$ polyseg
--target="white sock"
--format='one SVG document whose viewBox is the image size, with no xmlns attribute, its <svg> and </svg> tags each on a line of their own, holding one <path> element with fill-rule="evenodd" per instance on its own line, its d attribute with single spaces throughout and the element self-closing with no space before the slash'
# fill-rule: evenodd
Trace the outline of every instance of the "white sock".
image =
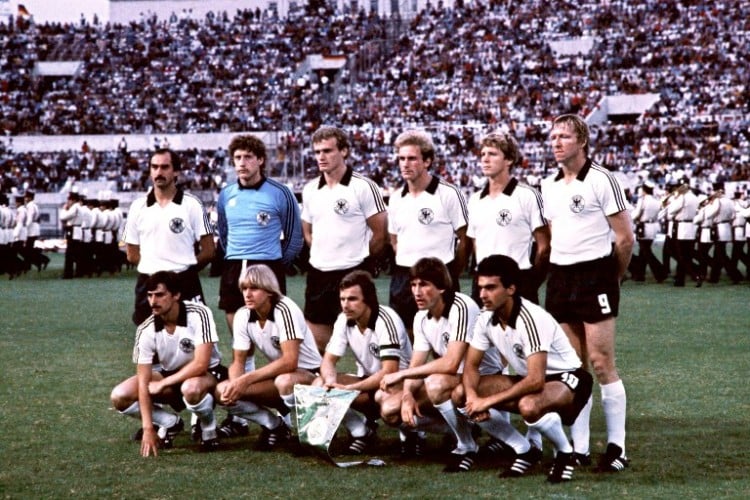
<svg viewBox="0 0 750 500">
<path fill-rule="evenodd" d="M 214 397 L 210 394 L 206 394 L 202 400 L 193 406 L 183 399 L 188 410 L 195 415 L 196 415 L 201 424 L 201 428 L 204 439 L 211 439 L 215 437 L 216 431 L 216 421 L 213 409 L 214 403 Z"/>
<path fill-rule="evenodd" d="M 625 388 L 621 379 L 615 382 L 601 386 L 601 395 L 608 436 L 608 443 L 614 443 L 622 449 L 623 456 L 625 456 L 625 438 L 626 432 L 625 427 L 627 402 Z"/>
<path fill-rule="evenodd" d="M 530 444 L 538 449 L 543 450 L 542 436 L 540 432 L 536 429 L 531 427 L 527 427 L 526 439 Z"/>
<path fill-rule="evenodd" d="M 365 416 L 353 409 L 349 408 L 344 415 L 343 422 L 352 437 L 357 438 L 364 437 L 367 433 L 368 429 L 366 425 L 367 420 Z"/>
<path fill-rule="evenodd" d="M 120 412 L 121 414 L 136 418 L 140 418 L 140 408 L 138 400 L 128 407 Z"/>
<path fill-rule="evenodd" d="M 463 415 L 459 415 L 456 411 L 450 399 L 442 403 L 433 405 L 440 413 L 457 438 L 457 446 L 452 453 L 464 455 L 469 452 L 475 452 L 479 449 L 472 435 L 472 431 L 470 423 Z"/>
<path fill-rule="evenodd" d="M 424 431 L 432 433 L 443 434 L 450 431 L 450 429 L 446 423 L 442 418 L 438 418 L 431 416 L 415 416 L 416 426 L 414 427 L 420 431 Z"/>
<path fill-rule="evenodd" d="M 477 424 L 490 435 L 502 441 L 513 449 L 518 454 L 522 454 L 528 452 L 530 448 L 530 444 L 522 434 L 518 432 L 510 422 L 508 412 L 503 412 L 493 409 L 489 410 L 490 415 L 489 419 Z"/>
<path fill-rule="evenodd" d="M 578 416 L 574 422 L 570 427 L 571 436 L 575 452 L 585 455 L 589 453 L 590 428 L 589 424 L 592 407 L 592 397 L 590 397 L 587 402 L 581 410 Z"/>
<path fill-rule="evenodd" d="M 527 426 L 536 429 L 548 439 L 550 440 L 558 452 L 567 453 L 573 453 L 573 448 L 568 439 L 563 427 L 560 415 L 555 412 L 551 412 L 542 416 L 540 419 L 533 423 L 526 422 Z"/>
<path fill-rule="evenodd" d="M 180 419 L 179 415 L 173 413 L 164 409 L 160 404 L 154 404 L 152 411 L 152 421 L 158 426 L 165 429 L 174 426 Z"/>
<path fill-rule="evenodd" d="M 226 407 L 232 416 L 239 416 L 243 418 L 256 423 L 268 429 L 274 429 L 281 423 L 281 419 L 275 413 L 268 409 L 260 406 L 252 402 L 244 400 L 239 400 L 234 405 Z"/>
</svg>

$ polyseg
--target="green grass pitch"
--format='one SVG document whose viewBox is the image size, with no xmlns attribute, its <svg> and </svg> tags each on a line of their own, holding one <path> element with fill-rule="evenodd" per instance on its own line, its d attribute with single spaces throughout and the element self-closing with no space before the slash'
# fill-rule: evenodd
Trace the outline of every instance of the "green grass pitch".
<svg viewBox="0 0 750 500">
<path fill-rule="evenodd" d="M 134 274 L 76 280 L 60 280 L 62 256 L 55 256 L 49 270 L 31 273 L 12 281 L 0 275 L 0 498 L 64 498 L 514 498 L 750 498 L 750 287 L 746 284 L 733 286 L 727 281 L 697 289 L 690 287 L 677 289 L 665 284 L 625 282 L 618 325 L 617 361 L 628 392 L 628 452 L 633 464 L 625 472 L 606 476 L 578 469 L 571 484 L 547 485 L 542 468 L 530 476 L 515 480 L 498 479 L 499 463 L 481 463 L 468 474 L 442 475 L 443 458 L 439 453 L 440 437 L 429 439 L 433 455 L 420 461 L 400 462 L 396 456 L 397 432 L 380 426 L 377 454 L 387 466 L 338 469 L 314 457 L 296 457 L 284 451 L 266 454 L 250 451 L 258 429 L 253 427 L 250 437 L 226 441 L 218 453 L 200 454 L 185 432 L 177 438 L 174 449 L 162 452 L 158 458 L 143 459 L 129 437 L 139 424 L 110 410 L 109 391 L 118 381 L 135 372 L 130 359 L 135 329 L 130 322 Z M 218 278 L 202 277 L 209 305 L 214 309 L 225 358 L 231 356 L 228 329 L 217 305 Z M 592 419 L 592 451 L 599 454 L 605 445 L 604 425 L 597 390 Z M 289 281 L 290 296 L 302 304 L 304 280 L 296 276 Z M 378 279 L 381 301 L 387 298 L 387 278 Z"/>
</svg>

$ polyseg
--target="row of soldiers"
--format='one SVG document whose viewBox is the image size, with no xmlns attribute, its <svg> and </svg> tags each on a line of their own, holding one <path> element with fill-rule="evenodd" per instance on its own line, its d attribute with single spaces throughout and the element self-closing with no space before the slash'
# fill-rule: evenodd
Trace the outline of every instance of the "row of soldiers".
<svg viewBox="0 0 750 500">
<path fill-rule="evenodd" d="M 89 277 L 107 272 L 111 274 L 120 270 L 125 262 L 123 253 L 118 247 L 120 231 L 124 218 L 117 199 L 106 199 L 88 198 L 76 192 L 71 192 L 60 212 L 60 219 L 63 224 L 67 248 L 65 256 L 63 279 Z"/>
<path fill-rule="evenodd" d="M 724 182 L 713 183 L 712 193 L 708 195 L 690 187 L 689 181 L 685 178 L 678 182 L 668 184 L 665 196 L 660 200 L 655 197 L 653 185 L 647 183 L 642 186 L 640 196 L 632 214 L 640 249 L 638 255 L 634 256 L 630 266 L 631 275 L 635 281 L 644 281 L 646 269 L 649 268 L 658 282 L 664 281 L 670 273 L 670 259 L 676 260 L 673 285 L 679 287 L 685 286 L 686 277 L 692 278 L 698 288 L 705 282 L 717 283 L 724 269 L 732 282 L 736 284 L 744 280 L 739 265 L 744 264 L 746 278 L 750 280 L 750 208 L 742 191 L 736 191 L 731 199 L 726 196 Z M 662 263 L 655 257 L 651 249 L 652 242 L 660 231 L 665 234 Z"/>
<path fill-rule="evenodd" d="M 41 234 L 39 225 L 40 211 L 34 200 L 36 194 L 30 190 L 15 196 L 15 207 L 11 208 L 9 197 L 4 193 L 0 194 L 0 274 L 7 274 L 12 279 L 30 270 L 34 265 L 39 272 L 48 265 L 49 259 L 35 244 Z"/>
</svg>

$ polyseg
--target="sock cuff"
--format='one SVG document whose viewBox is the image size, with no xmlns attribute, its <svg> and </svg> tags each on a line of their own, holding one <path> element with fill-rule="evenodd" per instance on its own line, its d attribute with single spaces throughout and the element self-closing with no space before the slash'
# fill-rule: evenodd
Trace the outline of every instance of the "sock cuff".
<svg viewBox="0 0 750 500">
<path fill-rule="evenodd" d="M 625 395 L 625 388 L 622 380 L 618 380 L 612 383 L 600 386 L 601 394 L 602 398 L 610 398 Z"/>
</svg>

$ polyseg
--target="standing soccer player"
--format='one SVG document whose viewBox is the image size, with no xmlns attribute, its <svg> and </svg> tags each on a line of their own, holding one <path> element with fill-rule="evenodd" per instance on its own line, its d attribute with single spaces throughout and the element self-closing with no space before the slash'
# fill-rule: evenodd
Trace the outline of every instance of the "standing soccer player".
<svg viewBox="0 0 750 500">
<path fill-rule="evenodd" d="M 560 170 L 543 181 L 542 190 L 545 218 L 550 221 L 551 233 L 550 273 L 547 286 L 546 308 L 561 325 L 586 365 L 590 363 L 601 388 L 602 403 L 607 427 L 607 448 L 599 463 L 600 471 L 620 471 L 628 465 L 625 448 L 626 393 L 615 364 L 615 319 L 619 312 L 620 284 L 631 258 L 634 242 L 629 204 L 620 185 L 612 174 L 589 158 L 590 138 L 588 126 L 578 115 L 562 115 L 554 120 L 550 136 L 550 145 Z M 589 424 L 591 405 L 591 399 L 570 430 L 578 460 L 584 463 L 589 461 Z"/>
<path fill-rule="evenodd" d="M 333 325 L 340 311 L 338 286 L 342 277 L 356 269 L 369 270 L 366 258 L 377 257 L 385 247 L 387 235 L 387 217 L 386 206 L 379 188 L 373 181 L 353 171 L 345 162 L 350 150 L 349 138 L 343 130 L 326 126 L 314 132 L 312 139 L 314 153 L 321 175 L 307 184 L 303 190 L 302 226 L 305 240 L 310 249 L 310 268 L 307 274 L 304 311 L 307 322 L 315 338 L 319 351 L 323 352 L 332 332 Z"/>
<path fill-rule="evenodd" d="M 519 294 L 535 303 L 539 302 L 538 289 L 546 276 L 548 266 L 550 237 L 549 228 L 542 214 L 542 200 L 539 191 L 518 181 L 510 171 L 521 162 L 521 155 L 517 142 L 511 135 L 503 133 L 490 133 L 481 140 L 481 167 L 487 182 L 482 190 L 472 195 L 468 203 L 469 220 L 467 234 L 473 243 L 476 264 L 491 254 L 507 255 L 515 260 L 521 269 L 522 277 L 517 286 Z M 472 297 L 479 302 L 478 292 L 475 280 Z"/>
<path fill-rule="evenodd" d="M 417 308 L 411 292 L 410 267 L 423 257 L 436 257 L 447 266 L 450 272 L 453 292 L 460 290 L 459 278 L 465 264 L 467 243 L 466 230 L 468 215 L 466 201 L 458 188 L 433 175 L 430 170 L 435 158 L 435 148 L 431 138 L 426 132 L 419 130 L 407 130 L 397 137 L 395 143 L 400 171 L 405 183 L 404 188 L 391 196 L 388 209 L 388 230 L 395 257 L 395 267 L 392 273 L 390 289 L 390 304 L 399 314 L 407 326 L 411 327 Z"/>
<path fill-rule="evenodd" d="M 138 275 L 135 290 L 134 323 L 140 324 L 151 314 L 144 286 L 148 276 L 158 271 L 173 271 L 178 273 L 181 281 L 181 295 L 183 299 L 204 302 L 204 296 L 198 272 L 213 259 L 214 243 L 211 225 L 203 205 L 199 199 L 177 187 L 177 180 L 181 166 L 179 156 L 173 150 L 159 149 L 150 157 L 149 170 L 153 188 L 147 195 L 134 201 L 131 206 L 127 217 L 124 237 L 128 262 L 137 265 Z M 196 254 L 196 243 L 199 248 Z"/>
</svg>

